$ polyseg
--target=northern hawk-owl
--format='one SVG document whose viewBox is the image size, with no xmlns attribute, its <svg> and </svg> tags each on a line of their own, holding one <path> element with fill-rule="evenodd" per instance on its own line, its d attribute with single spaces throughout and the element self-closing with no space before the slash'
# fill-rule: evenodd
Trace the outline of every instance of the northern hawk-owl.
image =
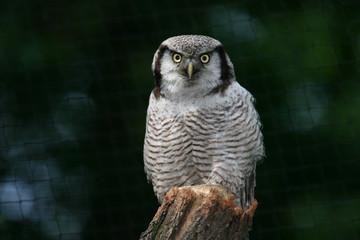
<svg viewBox="0 0 360 240">
<path fill-rule="evenodd" d="M 147 111 L 146 130 L 144 145 L 144 157 L 145 169 L 148 179 L 152 182 L 154 190 L 160 202 L 171 187 L 179 186 L 205 184 L 218 184 L 228 188 L 235 194 L 235 203 L 247 209 L 254 200 L 255 174 L 256 164 L 264 155 L 263 137 L 261 131 L 261 125 L 258 114 L 254 107 L 254 97 L 236 81 L 233 65 L 222 44 L 218 41 L 208 36 L 193 35 L 183 35 L 170 38 L 161 43 L 153 58 L 152 68 L 155 81 L 155 87 L 151 94 Z"/>
</svg>

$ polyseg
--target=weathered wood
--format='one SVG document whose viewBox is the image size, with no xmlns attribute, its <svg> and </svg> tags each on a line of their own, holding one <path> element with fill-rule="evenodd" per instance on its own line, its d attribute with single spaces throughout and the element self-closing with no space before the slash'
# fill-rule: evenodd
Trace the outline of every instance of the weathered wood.
<svg viewBox="0 0 360 240">
<path fill-rule="evenodd" d="M 197 186 L 188 186 L 177 188 L 172 188 L 166 195 L 162 204 L 145 232 L 141 233 L 140 240 L 170 239 L 197 240 L 203 239 L 210 240 L 224 239 L 245 240 L 247 234 L 251 227 L 253 218 L 257 205 L 256 199 L 247 211 L 243 212 L 241 207 L 235 207 L 234 200 L 234 195 L 226 188 L 216 185 L 199 185 Z"/>
</svg>

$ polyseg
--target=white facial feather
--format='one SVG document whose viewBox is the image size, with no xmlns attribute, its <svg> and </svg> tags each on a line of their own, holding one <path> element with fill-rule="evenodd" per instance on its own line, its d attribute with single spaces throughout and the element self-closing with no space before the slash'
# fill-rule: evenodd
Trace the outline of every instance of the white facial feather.
<svg viewBox="0 0 360 240">
<path fill-rule="evenodd" d="M 220 75 L 221 77 L 221 65 L 219 54 L 215 52 L 211 54 L 209 63 L 204 64 L 200 63 L 199 57 L 196 57 L 190 60 L 200 69 L 195 69 L 196 73 L 192 77 L 190 80 L 182 71 L 179 66 L 181 64 L 173 62 L 172 56 L 169 51 L 166 51 L 160 62 L 161 64 L 162 86 L 162 90 L 164 94 L 168 96 L 173 98 L 196 97 L 203 97 L 207 94 L 214 88 L 220 84 L 221 84 Z M 183 57 L 182 61 L 189 61 L 188 57 L 184 56 Z"/>
</svg>

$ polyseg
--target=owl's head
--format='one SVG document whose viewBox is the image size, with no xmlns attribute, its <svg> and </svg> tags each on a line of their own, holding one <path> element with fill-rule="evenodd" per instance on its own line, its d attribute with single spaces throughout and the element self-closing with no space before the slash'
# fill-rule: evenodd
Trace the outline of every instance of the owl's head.
<svg viewBox="0 0 360 240">
<path fill-rule="evenodd" d="M 198 96 L 205 95 L 215 92 L 223 91 L 230 82 L 234 80 L 234 73 L 233 66 L 223 46 L 219 41 L 207 36 L 195 35 L 183 35 L 170 38 L 161 43 L 153 58 L 152 68 L 155 81 L 155 85 L 158 91 L 164 95 L 174 95 L 178 94 L 185 95 L 190 95 L 196 93 Z"/>
</svg>

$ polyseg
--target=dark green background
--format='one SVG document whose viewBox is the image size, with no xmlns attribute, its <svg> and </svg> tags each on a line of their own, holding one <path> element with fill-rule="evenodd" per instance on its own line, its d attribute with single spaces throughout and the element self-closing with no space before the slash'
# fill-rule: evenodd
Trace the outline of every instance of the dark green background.
<svg viewBox="0 0 360 240">
<path fill-rule="evenodd" d="M 267 158 L 258 166 L 256 196 L 259 203 L 250 239 L 360 239 L 360 193 L 359 189 L 360 131 L 360 1 L 323 1 L 317 0 L 295 1 L 276 0 L 212 1 L 105 1 L 101 0 L 79 1 L 29 1 L 21 0 L 0 2 L 0 239 L 59 239 L 63 240 L 92 239 L 137 239 L 146 228 L 158 207 L 151 185 L 147 183 L 143 168 L 142 151 L 147 103 L 153 84 L 150 67 L 153 55 L 161 42 L 171 36 L 182 34 L 203 34 L 212 36 L 223 43 L 234 64 L 238 81 L 254 95 L 263 124 Z"/>
</svg>

